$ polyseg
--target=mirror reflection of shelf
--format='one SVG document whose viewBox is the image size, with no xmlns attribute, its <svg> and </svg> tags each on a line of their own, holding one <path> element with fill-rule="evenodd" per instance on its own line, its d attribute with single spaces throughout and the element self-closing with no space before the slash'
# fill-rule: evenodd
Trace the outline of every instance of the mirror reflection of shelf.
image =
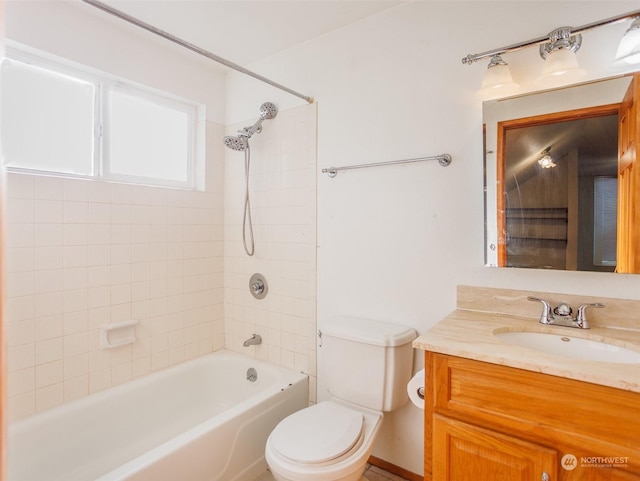
<svg viewBox="0 0 640 481">
<path fill-rule="evenodd" d="M 568 208 L 560 207 L 562 208 L 510 208 L 506 209 L 506 216 L 507 236 L 509 243 L 513 242 L 529 245 L 550 242 L 567 242 Z"/>
</svg>

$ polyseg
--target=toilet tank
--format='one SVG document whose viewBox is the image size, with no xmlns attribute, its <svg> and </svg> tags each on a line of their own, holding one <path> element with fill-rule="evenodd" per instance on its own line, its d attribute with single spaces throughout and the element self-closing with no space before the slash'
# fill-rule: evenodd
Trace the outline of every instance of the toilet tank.
<svg viewBox="0 0 640 481">
<path fill-rule="evenodd" d="M 332 396 L 356 405 L 379 411 L 392 411 L 403 405 L 408 399 L 406 388 L 412 373 L 413 350 L 411 341 L 417 337 L 416 331 L 410 327 L 379 321 L 349 317 L 337 317 L 328 322 L 321 330 L 322 340 L 321 344 L 324 375 L 328 390 Z"/>
</svg>

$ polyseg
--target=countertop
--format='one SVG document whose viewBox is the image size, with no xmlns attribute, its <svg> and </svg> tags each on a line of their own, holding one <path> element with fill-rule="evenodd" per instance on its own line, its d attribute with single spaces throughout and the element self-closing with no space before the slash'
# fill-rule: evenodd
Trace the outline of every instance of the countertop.
<svg viewBox="0 0 640 481">
<path fill-rule="evenodd" d="M 463 309 L 457 309 L 412 342 L 414 348 L 548 374 L 640 393 L 640 364 L 628 364 L 586 361 L 558 356 L 506 343 L 493 335 L 497 331 L 525 331 L 549 333 L 603 341 L 640 352 L 640 329 L 608 328 L 593 325 L 590 329 L 567 328 L 540 324 L 536 318 L 515 315 Z"/>
</svg>

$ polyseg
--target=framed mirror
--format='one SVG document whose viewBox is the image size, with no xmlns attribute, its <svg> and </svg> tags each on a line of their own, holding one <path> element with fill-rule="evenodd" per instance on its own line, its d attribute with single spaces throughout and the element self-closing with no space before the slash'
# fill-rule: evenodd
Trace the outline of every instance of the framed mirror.
<svg viewBox="0 0 640 481">
<path fill-rule="evenodd" d="M 620 271 L 616 257 L 617 243 L 619 108 L 633 78 L 629 75 L 586 84 L 506 99 L 486 101 L 483 105 L 485 156 L 485 262 L 487 266 L 612 272 Z"/>
</svg>

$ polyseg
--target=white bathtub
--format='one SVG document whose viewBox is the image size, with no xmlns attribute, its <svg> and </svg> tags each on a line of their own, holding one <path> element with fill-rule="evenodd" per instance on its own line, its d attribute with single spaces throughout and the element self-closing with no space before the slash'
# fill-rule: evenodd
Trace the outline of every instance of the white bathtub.
<svg viewBox="0 0 640 481">
<path fill-rule="evenodd" d="M 9 427 L 9 444 L 8 481 L 215 481 L 251 481 L 266 469 L 264 449 L 268 435 L 278 422 L 288 415 L 308 405 L 308 387 L 307 376 L 227 351 L 221 351 L 153 374 L 135 381 L 95 394 L 13 423 Z M 250 383 L 246 374 L 249 367 L 256 368 L 258 380 Z"/>
</svg>

